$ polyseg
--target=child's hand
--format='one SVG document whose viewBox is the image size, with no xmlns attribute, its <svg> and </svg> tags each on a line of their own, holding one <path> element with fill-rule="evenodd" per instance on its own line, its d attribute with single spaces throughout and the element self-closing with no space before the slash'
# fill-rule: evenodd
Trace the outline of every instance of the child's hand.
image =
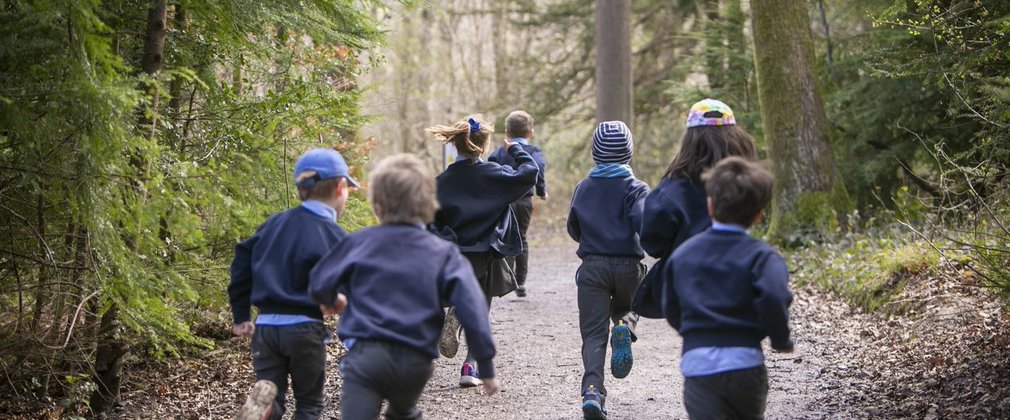
<svg viewBox="0 0 1010 420">
<path fill-rule="evenodd" d="M 254 325 L 251 321 L 247 321 L 242 323 L 237 324 L 233 324 L 232 331 L 235 336 L 244 337 L 249 337 L 253 335 L 255 329 Z"/>
<path fill-rule="evenodd" d="M 513 145 L 517 144 L 518 143 L 511 142 L 509 138 L 507 137 L 506 136 L 503 140 L 504 146 L 506 151 L 510 149 Z"/>
<path fill-rule="evenodd" d="M 491 396 L 498 392 L 500 388 L 498 381 L 494 377 L 489 379 L 482 379 L 482 387 L 483 391 L 486 396 Z"/>
<path fill-rule="evenodd" d="M 335 301 L 333 305 L 320 305 L 320 309 L 324 316 L 334 315 L 338 315 L 346 308 L 348 301 L 346 295 L 338 293 Z"/>
</svg>

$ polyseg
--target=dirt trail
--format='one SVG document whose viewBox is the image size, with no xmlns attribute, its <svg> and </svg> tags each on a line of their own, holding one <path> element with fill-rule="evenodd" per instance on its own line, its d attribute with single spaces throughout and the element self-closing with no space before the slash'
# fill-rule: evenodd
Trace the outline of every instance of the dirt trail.
<svg viewBox="0 0 1010 420">
<path fill-rule="evenodd" d="M 437 368 L 420 403 L 426 417 L 438 419 L 581 419 L 579 390 L 582 371 L 576 297 L 575 272 L 579 264 L 574 244 L 532 248 L 530 260 L 529 297 L 521 299 L 511 295 L 493 301 L 491 319 L 498 351 L 496 365 L 503 392 L 490 398 L 479 395 L 477 389 L 459 389 L 457 383 L 464 347 L 456 358 L 436 360 Z M 662 320 L 642 319 L 637 330 L 640 339 L 633 347 L 635 358 L 634 368 L 627 378 L 619 380 L 610 377 L 608 360 L 608 403 L 611 419 L 660 419 L 687 418 L 681 401 L 682 381 L 679 371 L 680 339 L 676 332 Z M 771 388 L 767 412 L 768 419 L 807 419 L 845 416 L 842 409 L 813 403 L 840 386 L 824 376 L 828 339 L 810 336 L 808 325 L 828 325 L 828 320 L 818 318 L 826 311 L 813 309 L 811 290 L 797 290 L 793 324 L 797 353 L 778 356 L 767 351 Z"/>
</svg>

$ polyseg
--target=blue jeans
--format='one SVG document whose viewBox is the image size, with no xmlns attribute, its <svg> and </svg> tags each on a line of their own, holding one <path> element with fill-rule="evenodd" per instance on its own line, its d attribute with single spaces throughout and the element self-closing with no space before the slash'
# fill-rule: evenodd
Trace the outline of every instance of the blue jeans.
<svg viewBox="0 0 1010 420">
<path fill-rule="evenodd" d="M 323 322 L 283 326 L 257 326 L 252 340 L 253 366 L 257 380 L 269 380 L 275 383 L 278 390 L 272 419 L 280 419 L 284 413 L 285 395 L 288 385 L 289 374 L 295 402 L 295 420 L 314 420 L 320 417 L 325 406 L 324 397 L 326 353 L 324 341 L 330 336 Z"/>
</svg>

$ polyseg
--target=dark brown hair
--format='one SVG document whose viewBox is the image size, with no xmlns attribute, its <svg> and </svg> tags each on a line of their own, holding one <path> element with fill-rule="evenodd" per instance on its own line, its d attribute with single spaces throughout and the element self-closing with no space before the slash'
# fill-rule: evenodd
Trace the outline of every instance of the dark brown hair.
<svg viewBox="0 0 1010 420">
<path fill-rule="evenodd" d="M 534 121 L 533 117 L 525 111 L 518 110 L 509 114 L 505 119 L 506 133 L 513 136 L 526 137 L 530 136 Z"/>
<path fill-rule="evenodd" d="M 426 131 L 434 136 L 434 138 L 445 143 L 452 143 L 460 155 L 471 159 L 475 159 L 479 157 L 484 153 L 489 142 L 490 136 L 494 131 L 493 125 L 487 122 L 481 115 L 477 114 L 456 122 L 452 126 L 438 125 L 427 128 Z M 475 132 L 470 131 L 469 118 L 472 118 L 480 124 L 480 130 Z"/>
<path fill-rule="evenodd" d="M 727 125 L 723 126 L 701 126 L 688 128 L 682 139 L 679 152 L 670 164 L 664 177 L 673 179 L 678 178 L 688 179 L 696 183 L 701 182 L 701 174 L 724 158 L 732 156 L 740 156 L 750 160 L 757 160 L 757 154 L 754 139 L 747 133 L 736 125 Z"/>
<path fill-rule="evenodd" d="M 716 221 L 750 227 L 759 213 L 767 206 L 771 199 L 774 182 L 773 176 L 758 163 L 734 156 L 722 160 L 703 175 L 706 192 L 712 203 L 712 218 Z"/>
<path fill-rule="evenodd" d="M 417 223 L 426 224 L 432 221 L 439 204 L 437 200 L 435 179 L 428 167 L 418 158 L 411 154 L 398 154 L 382 159 L 371 173 L 369 184 L 369 198 L 380 221 L 385 224 L 400 224 Z"/>
</svg>

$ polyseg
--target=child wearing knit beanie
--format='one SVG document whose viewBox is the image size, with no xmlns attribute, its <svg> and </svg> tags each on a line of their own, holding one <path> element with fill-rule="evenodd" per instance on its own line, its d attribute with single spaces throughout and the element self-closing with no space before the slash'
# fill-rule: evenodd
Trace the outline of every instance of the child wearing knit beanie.
<svg viewBox="0 0 1010 420">
<path fill-rule="evenodd" d="M 583 415 L 587 419 L 605 419 L 607 414 L 606 401 L 607 392 L 604 385 L 606 349 L 608 337 L 612 347 L 611 368 L 614 378 L 624 378 L 629 374 L 633 363 L 631 344 L 636 338 L 634 331 L 639 316 L 631 311 L 632 298 L 646 270 L 641 260 L 645 255 L 638 241 L 644 202 L 649 193 L 649 187 L 635 177 L 629 163 L 633 154 L 633 139 L 631 131 L 625 123 L 620 121 L 607 121 L 599 124 L 593 135 L 592 144 L 592 157 L 596 165 L 584 180 L 577 185 L 573 194 L 567 225 L 570 236 L 579 243 L 577 254 L 583 261 L 576 275 L 584 373 L 581 386 Z"/>
</svg>

